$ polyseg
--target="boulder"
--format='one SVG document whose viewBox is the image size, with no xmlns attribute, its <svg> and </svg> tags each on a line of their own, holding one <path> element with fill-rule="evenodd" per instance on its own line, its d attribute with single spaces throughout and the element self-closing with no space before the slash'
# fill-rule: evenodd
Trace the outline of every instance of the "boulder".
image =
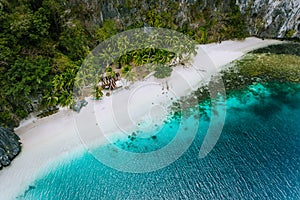
<svg viewBox="0 0 300 200">
<path fill-rule="evenodd" d="M 21 145 L 20 138 L 13 132 L 8 129 L 1 127 L 0 128 L 0 169 L 1 169 L 6 166 L 10 165 L 11 161 L 20 153 L 21 149 Z"/>
<path fill-rule="evenodd" d="M 77 101 L 72 107 L 72 108 L 74 111 L 79 113 L 82 107 L 86 106 L 88 103 L 87 101 L 83 99 L 84 100 Z"/>
</svg>

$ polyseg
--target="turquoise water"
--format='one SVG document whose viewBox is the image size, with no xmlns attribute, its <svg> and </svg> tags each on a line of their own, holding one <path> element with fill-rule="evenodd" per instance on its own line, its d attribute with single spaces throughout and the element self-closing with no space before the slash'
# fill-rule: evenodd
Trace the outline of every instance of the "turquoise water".
<svg viewBox="0 0 300 200">
<path fill-rule="evenodd" d="M 209 124 L 209 114 L 205 117 L 201 115 L 197 136 L 190 147 L 180 158 L 170 165 L 157 171 L 138 174 L 117 171 L 100 163 L 88 153 L 84 153 L 72 160 L 59 165 L 39 179 L 32 183 L 28 189 L 19 196 L 20 199 L 129 199 L 281 199 L 300 199 L 300 84 L 268 84 L 264 86 L 258 84 L 249 87 L 248 89 L 230 94 L 227 100 L 227 113 L 225 125 L 221 136 L 213 150 L 203 160 L 198 157 L 201 145 Z M 149 137 L 141 138 L 132 136 L 126 139 L 115 141 L 115 145 L 132 152 L 148 152 L 156 150 L 167 144 L 176 134 L 179 129 L 181 117 L 177 115 L 169 118 L 162 127 L 158 127 L 159 132 L 154 138 L 152 133 L 148 133 Z M 189 126 L 193 126 L 193 120 L 198 120 L 198 111 L 194 110 L 189 117 L 188 123 L 183 130 L 189 133 Z M 100 147 L 99 151 L 106 152 L 108 156 L 113 156 L 119 152 L 111 152 L 109 146 Z M 183 136 L 182 141 L 186 141 Z"/>
</svg>

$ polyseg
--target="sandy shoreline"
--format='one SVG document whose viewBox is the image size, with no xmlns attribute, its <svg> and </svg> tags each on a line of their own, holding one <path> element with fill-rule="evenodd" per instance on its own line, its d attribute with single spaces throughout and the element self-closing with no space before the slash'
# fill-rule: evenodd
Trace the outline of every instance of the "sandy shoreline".
<svg viewBox="0 0 300 200">
<path fill-rule="evenodd" d="M 177 66 L 173 71 L 171 77 L 157 81 L 152 75 L 143 81 L 139 81 L 130 86 L 129 90 L 122 89 L 114 92 L 110 97 L 106 97 L 101 101 L 97 101 L 89 100 L 88 106 L 83 108 L 79 114 L 75 113 L 70 110 L 63 110 L 51 116 L 40 119 L 28 120 L 15 130 L 20 137 L 23 144 L 22 152 L 12 163 L 10 166 L 0 171 L 0 199 L 14 199 L 20 191 L 25 189 L 38 175 L 44 169 L 56 160 L 58 156 L 66 156 L 75 150 L 79 152 L 85 149 L 85 145 L 91 145 L 97 143 L 108 142 L 107 138 L 115 137 L 117 133 L 122 133 L 126 136 L 136 129 L 149 130 L 156 124 L 162 122 L 166 113 L 169 112 L 164 108 L 171 102 L 182 96 L 188 95 L 191 91 L 197 89 L 201 83 L 206 81 L 223 66 L 239 58 L 251 50 L 282 42 L 275 40 L 263 40 L 252 37 L 242 41 L 226 41 L 216 45 L 216 43 L 199 46 L 198 53 L 191 63 L 192 67 Z"/>
</svg>

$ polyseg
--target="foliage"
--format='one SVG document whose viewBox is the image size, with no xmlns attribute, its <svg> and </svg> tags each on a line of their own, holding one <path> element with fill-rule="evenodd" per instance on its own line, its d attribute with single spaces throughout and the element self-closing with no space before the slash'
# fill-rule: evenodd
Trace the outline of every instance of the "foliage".
<svg viewBox="0 0 300 200">
<path fill-rule="evenodd" d="M 101 28 L 99 28 L 96 32 L 96 39 L 100 42 L 101 42 L 114 35 L 118 33 L 118 32 L 115 21 L 111 20 L 106 20 L 103 24 Z"/>
<path fill-rule="evenodd" d="M 292 38 L 295 32 L 295 30 L 289 30 L 288 32 L 287 30 L 286 37 L 288 38 Z"/>
<path fill-rule="evenodd" d="M 121 72 L 124 78 L 129 81 L 133 81 L 135 76 L 135 75 L 132 71 L 132 66 L 128 65 L 126 65 L 123 67 L 122 68 Z"/>
<path fill-rule="evenodd" d="M 121 73 L 122 71 L 122 75 L 126 75 L 128 73 L 132 70 L 132 67 L 129 65 L 127 65 L 123 67 Z"/>
<path fill-rule="evenodd" d="M 80 22 L 75 20 L 67 22 L 63 13 L 64 9 L 63 4 L 52 0 L 30 1 L 20 1 L 9 2 L 1 1 L 0 27 L 1 31 L 0 36 L 0 77 L 1 87 L 0 94 L 1 98 L 0 115 L 0 125 L 7 127 L 13 127 L 17 125 L 21 119 L 27 116 L 30 112 L 39 110 L 49 106 L 70 106 L 73 101 L 72 93 L 73 89 L 74 79 L 82 60 L 87 54 L 89 50 L 89 37 Z"/>
<path fill-rule="evenodd" d="M 74 61 L 77 61 L 83 58 L 88 55 L 89 47 L 85 44 L 88 44 L 88 38 L 85 34 L 85 32 L 83 28 L 79 22 L 78 21 L 74 21 L 67 26 L 61 34 L 58 41 L 58 48 L 62 53 L 66 55 Z"/>
<path fill-rule="evenodd" d="M 40 56 L 33 59 L 27 57 L 23 59 L 20 58 L 16 60 L 14 64 L 9 66 L 5 65 L 1 67 L 1 73 L 0 78 L 2 87 L 0 91 L 1 100 L 0 119 L 0 123 L 7 126 L 8 122 L 11 127 L 17 124 L 19 120 L 27 116 L 33 109 L 31 104 L 33 100 L 41 101 L 41 97 L 49 90 L 51 90 L 51 76 L 48 75 L 51 74 L 51 63 L 50 59 L 44 58 Z"/>
<path fill-rule="evenodd" d="M 87 64 L 86 71 L 79 71 L 84 59 L 97 44 L 118 33 L 129 29 L 149 26 L 173 29 L 183 33 L 200 43 L 204 43 L 232 38 L 242 38 L 246 36 L 244 17 L 232 2 L 223 10 L 221 1 L 216 3 L 216 9 L 211 9 L 202 5 L 200 1 L 195 2 L 195 6 L 189 9 L 183 19 L 179 18 L 175 19 L 181 8 L 178 2 L 170 0 L 162 1 L 151 1 L 148 8 L 144 8 L 145 1 L 133 1 L 127 0 L 122 4 L 114 3 L 118 16 L 104 16 L 104 22 L 94 17 L 101 11 L 84 1 L 48 0 L 15 0 L 11 1 L 0 0 L 0 80 L 1 84 L 0 97 L 0 126 L 16 126 L 21 119 L 25 117 L 31 112 L 57 106 L 71 106 L 74 101 L 73 97 L 74 87 L 88 84 L 95 85 L 100 78 L 99 71 L 93 69 L 92 64 Z M 191 55 L 195 52 L 194 44 L 182 45 L 180 39 L 170 37 L 165 41 L 176 49 L 161 49 L 145 46 L 138 49 L 134 49 L 135 42 L 146 42 L 151 45 L 152 40 L 144 41 L 142 36 L 140 41 L 131 41 L 127 38 L 120 38 L 117 47 L 109 47 L 99 55 L 103 61 L 105 66 L 111 66 L 121 69 L 122 75 L 131 81 L 137 77 L 136 69 L 145 70 L 140 66 L 150 63 L 154 65 L 158 64 L 157 71 L 161 70 L 162 74 L 169 74 L 171 69 L 167 67 L 163 67 L 175 58 L 185 59 L 184 55 Z M 124 53 L 115 60 L 111 53 L 116 48 Z M 102 92 L 98 89 L 96 97 L 100 97 Z"/>
<path fill-rule="evenodd" d="M 160 79 L 168 77 L 171 75 L 172 69 L 171 67 L 163 64 L 158 64 L 155 68 L 154 78 L 155 77 Z"/>
<path fill-rule="evenodd" d="M 103 95 L 102 87 L 101 87 L 97 85 L 96 87 L 95 85 L 94 92 L 94 96 L 96 100 L 100 100 Z"/>
</svg>

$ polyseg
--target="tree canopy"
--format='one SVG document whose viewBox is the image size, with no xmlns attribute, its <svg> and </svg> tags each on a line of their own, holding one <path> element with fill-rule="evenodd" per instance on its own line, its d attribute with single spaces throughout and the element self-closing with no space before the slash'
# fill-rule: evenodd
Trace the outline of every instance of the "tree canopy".
<svg viewBox="0 0 300 200">
<path fill-rule="evenodd" d="M 234 4 L 223 11 L 204 9 L 196 3 L 195 8 L 191 8 L 190 21 L 181 21 L 172 17 L 178 12 L 179 4 L 173 1 L 151 1 L 148 8 L 142 9 L 141 2 L 125 0 L 124 4 L 115 5 L 120 12 L 118 17 L 107 14 L 102 20 L 96 21 L 94 15 L 100 11 L 90 6 L 88 1 L 74 0 L 70 1 L 62 0 L 0 0 L 0 80 L 1 84 L 0 95 L 0 126 L 9 127 L 17 126 L 20 120 L 27 116 L 30 112 L 57 106 L 71 106 L 73 102 L 73 88 L 76 75 L 86 57 L 98 44 L 114 35 L 123 31 L 146 26 L 172 29 L 184 33 L 199 43 L 203 43 L 232 38 L 241 38 L 247 35 L 243 16 Z M 148 62 L 165 64 L 174 58 L 175 54 L 161 49 L 146 48 L 128 52 L 114 60 L 107 60 L 107 64 L 115 63 L 120 68 L 124 68 L 121 73 L 132 81 L 134 73 L 129 65 L 139 66 Z M 128 44 L 124 41 L 120 43 L 120 48 L 126 49 Z M 103 51 L 102 58 L 109 58 Z"/>
</svg>

